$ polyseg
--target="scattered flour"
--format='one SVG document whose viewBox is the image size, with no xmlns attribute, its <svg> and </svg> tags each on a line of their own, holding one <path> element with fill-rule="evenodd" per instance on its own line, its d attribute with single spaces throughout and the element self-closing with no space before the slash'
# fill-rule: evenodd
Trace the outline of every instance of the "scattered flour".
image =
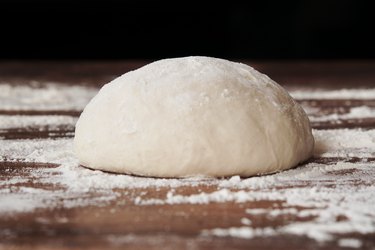
<svg viewBox="0 0 375 250">
<path fill-rule="evenodd" d="M 375 129 L 371 129 L 367 130 L 363 129 L 331 129 L 329 130 L 313 130 L 313 134 L 316 142 L 314 155 L 324 157 L 375 157 Z"/>
<path fill-rule="evenodd" d="M 72 148 L 73 142 L 71 138 L 67 139 L 58 139 L 54 140 L 48 139 L 32 139 L 10 140 L 2 140 L 0 148 L 0 160 L 2 157 L 4 161 L 6 159 L 9 161 L 16 161 L 18 160 L 30 162 L 53 163 L 72 166 L 78 166 L 78 161 L 74 155 Z"/>
<path fill-rule="evenodd" d="M 229 237 L 246 238 L 263 237 L 275 235 L 275 233 L 276 233 L 274 229 L 270 227 L 264 228 L 255 228 L 247 227 L 242 227 L 221 228 L 217 228 L 210 230 L 203 230 L 202 232 L 202 236 L 212 236 L 210 235 L 221 237 Z"/>
<path fill-rule="evenodd" d="M 62 115 L 39 115 L 35 116 L 17 115 L 0 115 L 0 129 L 23 128 L 31 128 L 47 126 L 50 128 L 57 128 L 61 126 L 67 126 L 74 127 L 78 119 L 77 117 L 68 116 Z"/>
<path fill-rule="evenodd" d="M 275 217 L 286 214 L 297 214 L 298 212 L 299 211 L 295 208 L 291 208 L 277 209 L 274 208 L 270 209 L 246 209 L 246 213 L 254 215 L 265 214 L 272 217 Z"/>
<path fill-rule="evenodd" d="M 98 92 L 97 88 L 81 86 L 72 86 L 56 83 L 49 83 L 36 87 L 25 85 L 15 85 L 4 83 L 0 83 L 0 91 L 1 109 L 4 110 L 78 110 L 82 110 L 93 96 Z"/>
<path fill-rule="evenodd" d="M 319 116 L 310 116 L 310 121 L 315 122 L 334 121 L 341 120 L 356 119 L 371 118 L 375 118 L 375 109 L 374 107 L 360 106 L 358 107 L 352 107 L 349 111 L 349 113 L 341 114 L 335 114 L 335 113 L 327 115 Z M 315 110 L 314 111 L 310 111 L 310 113 L 317 112 L 319 111 Z"/>
<path fill-rule="evenodd" d="M 202 236 L 235 237 L 248 238 L 286 234 L 304 235 L 320 241 L 333 240 L 333 235 L 355 232 L 364 233 L 375 233 L 375 189 L 373 182 L 375 162 L 366 162 L 367 158 L 375 156 L 375 129 L 332 129 L 332 130 L 313 130 L 316 141 L 315 157 L 359 157 L 365 160 L 357 163 L 339 162 L 330 164 L 308 163 L 293 169 L 270 175 L 241 179 L 238 175 L 227 179 L 206 178 L 202 177 L 178 179 L 147 178 L 124 175 L 119 175 L 90 170 L 78 166 L 78 162 L 72 150 L 72 138 L 59 139 L 1 140 L 0 147 L 0 162 L 21 162 L 52 163 L 58 165 L 54 167 L 25 168 L 25 174 L 17 177 L 7 177 L 6 173 L 12 169 L 3 169 L 0 185 L 0 215 L 31 212 L 43 208 L 100 206 L 116 200 L 120 194 L 116 189 L 128 190 L 153 187 L 157 188 L 165 187 L 169 190 L 164 198 L 145 198 L 141 195 L 130 196 L 130 202 L 142 206 L 154 205 L 197 204 L 231 202 L 244 205 L 244 212 L 248 217 L 241 218 L 241 227 L 202 229 Z M 25 86 L 11 86 L 0 83 L 0 98 L 3 109 L 15 110 L 24 109 L 37 109 L 44 110 L 53 109 L 64 110 L 68 109 L 81 110 L 97 90 L 83 87 L 48 84 L 38 89 Z M 0 115 L 0 129 L 50 126 L 51 127 L 62 125 L 73 126 L 77 119 L 69 116 L 12 116 Z M 315 93 L 294 91 L 292 94 L 299 98 L 327 98 L 372 99 L 375 94 L 375 89 L 365 90 L 319 91 Z M 275 227 L 252 228 L 252 218 L 259 216 L 270 216 L 275 218 L 290 215 L 299 218 L 312 218 Z M 321 121 L 333 119 L 356 119 L 364 117 L 374 117 L 374 110 L 366 107 L 351 108 L 350 113 L 338 116 L 328 115 L 313 118 Z M 202 185 L 217 187 L 215 191 L 185 195 L 177 194 L 173 189 L 183 186 L 197 186 Z M 278 201 L 282 206 L 275 208 L 247 208 L 246 203 L 265 200 Z M 362 242 L 356 239 L 346 238 L 338 241 L 339 246 L 357 248 L 362 247 Z M 31 181 L 41 184 L 38 189 L 25 186 Z M 55 189 L 42 188 L 51 184 Z M 339 178 L 334 174 L 343 171 Z M 337 220 L 340 216 L 345 220 Z"/>
<path fill-rule="evenodd" d="M 28 212 L 32 211 L 38 208 L 48 207 L 50 205 L 46 202 L 48 199 L 43 191 L 38 195 L 31 195 L 28 193 L 13 192 L 9 190 L 9 193 L 4 193 L 4 189 L 0 193 L 0 213 L 3 214 L 11 213 Z M 53 195 L 52 193 L 49 195 Z"/>
<path fill-rule="evenodd" d="M 375 129 L 366 130 L 362 129 L 331 129 L 329 130 L 313 130 L 313 134 L 316 142 L 314 155 L 318 157 L 375 157 Z M 44 162 L 50 162 L 61 164 L 67 163 L 64 157 L 65 152 L 69 152 L 69 157 L 76 159 L 72 151 L 72 139 L 60 139 L 56 140 L 44 139 L 35 139 L 33 140 L 3 140 L 0 147 L 0 157 L 11 159 L 24 159 L 29 161 Z M 61 123 L 68 124 L 74 120 L 67 116 L 67 120 Z M 235 183 L 239 177 L 234 177 L 229 180 Z M 20 119 L 28 119 L 28 116 L 20 116 Z M 64 120 L 63 116 L 59 116 L 58 120 Z M 44 122 L 41 121 L 35 123 L 40 124 Z M 52 117 L 50 124 L 54 122 Z M 22 125 L 28 122 L 20 122 Z M 51 156 L 55 160 L 51 161 Z"/>
<path fill-rule="evenodd" d="M 172 190 L 168 192 L 165 199 L 151 199 L 145 200 L 137 199 L 137 204 L 140 205 L 170 204 L 168 205 L 177 204 L 206 204 L 214 202 L 216 203 L 225 202 L 231 202 L 242 203 L 251 201 L 262 200 L 266 199 L 269 200 L 279 200 L 277 196 L 273 195 L 268 192 L 250 192 L 242 190 L 238 191 L 232 191 L 228 189 L 224 188 L 217 191 L 210 193 L 200 192 L 202 193 L 187 196 L 179 195 L 175 195 Z"/>
<path fill-rule="evenodd" d="M 246 225 L 251 225 L 252 223 L 253 222 L 249 219 L 244 217 L 242 218 L 241 219 L 241 224 Z"/>
<path fill-rule="evenodd" d="M 108 202 L 117 198 L 117 194 L 112 189 L 126 189 L 154 187 L 167 187 L 171 188 L 187 185 L 216 185 L 219 190 L 209 193 L 202 192 L 197 194 L 187 195 L 175 194 L 173 190 L 169 191 L 164 199 L 145 199 L 139 196 L 134 197 L 134 203 L 140 205 L 206 204 L 214 202 L 219 203 L 224 202 L 245 203 L 253 201 L 274 200 L 282 203 L 283 207 L 271 210 L 245 210 L 251 216 L 265 214 L 276 217 L 289 214 L 293 214 L 299 217 L 314 216 L 314 221 L 294 223 L 278 228 L 274 228 L 274 232 L 306 235 L 317 240 L 331 240 L 334 233 L 344 233 L 357 232 L 368 233 L 375 232 L 375 213 L 371 204 L 375 204 L 375 190 L 371 173 L 375 165 L 364 163 L 349 163 L 341 162 L 331 165 L 312 163 L 290 170 L 271 175 L 241 179 L 238 175 L 229 179 L 199 178 L 175 179 L 146 178 L 105 173 L 77 167 L 78 163 L 72 151 L 72 139 L 46 140 L 28 140 L 4 141 L 0 148 L 0 154 L 7 159 L 54 163 L 62 165 L 55 168 L 39 168 L 24 178 L 4 180 L 0 186 L 0 212 L 4 214 L 12 212 L 28 212 L 38 208 L 63 206 L 70 207 L 93 205 L 104 205 Z M 254 229 L 249 226 L 238 229 L 224 229 L 213 231 L 212 235 L 222 235 L 244 237 L 262 236 L 264 232 Z M 32 178 L 39 183 L 61 186 L 63 189 L 51 190 L 28 188 L 13 189 L 14 184 L 27 182 L 28 178 Z M 332 172 L 343 170 L 355 170 L 352 174 L 342 176 L 339 180 Z M 349 219 L 345 221 L 334 221 L 338 215 L 343 215 Z M 349 184 L 354 181 L 360 181 L 359 185 L 348 189 Z M 93 189 L 98 196 L 94 197 L 87 196 Z M 312 183 L 308 187 L 304 187 L 306 182 Z M 210 230 L 202 230 L 206 235 Z"/>
<path fill-rule="evenodd" d="M 268 201 L 273 200 L 281 202 L 283 208 L 261 209 L 247 209 L 246 212 L 252 216 L 258 216 L 263 214 L 273 217 L 291 214 L 301 218 L 311 215 L 315 218 L 311 221 L 294 223 L 276 228 L 275 232 L 303 235 L 321 241 L 332 239 L 332 234 L 340 234 L 353 232 L 366 233 L 375 233 L 375 212 L 373 208 L 375 201 L 375 187 L 371 176 L 365 177 L 366 173 L 370 172 L 375 167 L 367 164 L 338 163 L 330 166 L 315 164 L 310 164 L 308 173 L 302 175 L 297 173 L 306 170 L 303 166 L 295 170 L 285 171 L 276 175 L 244 179 L 236 185 L 230 184 L 231 189 L 243 188 L 239 191 L 232 191 L 226 188 L 209 193 L 202 193 L 184 196 L 168 192 L 166 199 L 154 199 L 144 200 L 138 199 L 137 204 L 142 205 L 177 204 L 206 204 L 214 202 L 227 202 L 244 203 L 254 201 Z M 356 168 L 359 179 L 355 175 L 350 178 L 336 180 L 336 175 L 328 175 L 333 171 L 348 168 Z M 347 189 L 352 179 L 362 181 L 361 185 Z M 306 181 L 316 183 L 316 187 L 295 187 L 301 185 Z M 346 220 L 342 221 L 337 221 L 338 216 L 345 216 Z M 228 234 L 233 236 L 238 231 L 233 230 Z M 237 237 L 244 237 L 241 233 Z"/>
<path fill-rule="evenodd" d="M 364 100 L 375 99 L 375 88 L 372 88 L 368 89 L 350 89 L 328 90 L 323 90 L 325 89 L 317 90 L 294 90 L 290 91 L 291 96 L 296 99 L 298 100 L 307 99 L 360 99 Z"/>
<path fill-rule="evenodd" d="M 353 238 L 343 238 L 345 239 L 341 239 L 338 241 L 338 245 L 341 247 L 358 248 L 360 248 L 362 246 L 362 242 L 360 240 Z"/>
</svg>

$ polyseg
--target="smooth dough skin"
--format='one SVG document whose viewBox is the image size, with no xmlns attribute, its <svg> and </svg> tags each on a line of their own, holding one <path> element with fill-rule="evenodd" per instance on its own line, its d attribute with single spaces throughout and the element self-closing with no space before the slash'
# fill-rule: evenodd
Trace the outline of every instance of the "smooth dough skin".
<svg viewBox="0 0 375 250">
<path fill-rule="evenodd" d="M 309 121 L 304 111 L 289 95 L 284 89 L 268 77 L 246 65 L 221 59 L 206 57 L 185 57 L 157 61 L 123 75 L 105 85 L 86 107 L 77 122 L 74 141 L 75 151 L 81 165 L 94 169 L 145 176 L 164 177 L 182 177 L 199 175 L 208 176 L 229 176 L 233 175 L 248 176 L 275 172 L 293 167 L 310 157 L 313 151 L 314 142 Z"/>
</svg>

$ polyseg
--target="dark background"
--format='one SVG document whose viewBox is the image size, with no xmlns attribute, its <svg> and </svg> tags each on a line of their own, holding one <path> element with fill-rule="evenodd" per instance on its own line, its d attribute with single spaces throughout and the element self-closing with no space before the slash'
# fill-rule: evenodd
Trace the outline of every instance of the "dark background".
<svg viewBox="0 0 375 250">
<path fill-rule="evenodd" d="M 204 2 L 178 1 L 170 3 L 154 1 L 72 1 L 64 0 L 34 1 L 33 0 L 0 1 L 0 59 L 158 59 L 168 57 L 195 55 L 202 55 L 237 59 L 375 59 L 374 9 L 371 5 L 371 1 L 330 0 L 324 1 L 305 0 L 301 1 L 262 1 L 242 3 L 237 1 L 215 2 L 208 4 Z"/>
</svg>

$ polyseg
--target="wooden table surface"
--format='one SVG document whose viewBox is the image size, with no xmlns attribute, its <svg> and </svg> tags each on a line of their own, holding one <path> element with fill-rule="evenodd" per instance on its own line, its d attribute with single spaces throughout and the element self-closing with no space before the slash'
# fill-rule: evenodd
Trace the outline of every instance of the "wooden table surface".
<svg viewBox="0 0 375 250">
<path fill-rule="evenodd" d="M 238 177 L 219 179 L 200 178 L 180 179 L 163 179 L 118 175 L 85 169 L 77 165 L 71 146 L 74 135 L 74 125 L 84 106 L 102 85 L 121 74 L 144 65 L 144 61 L 1 61 L 0 66 L 0 249 L 244 249 L 375 249 L 375 93 L 375 61 L 324 61 L 246 62 L 283 85 L 303 105 L 311 120 L 317 145 L 313 158 L 294 169 L 277 174 L 247 178 Z"/>
</svg>

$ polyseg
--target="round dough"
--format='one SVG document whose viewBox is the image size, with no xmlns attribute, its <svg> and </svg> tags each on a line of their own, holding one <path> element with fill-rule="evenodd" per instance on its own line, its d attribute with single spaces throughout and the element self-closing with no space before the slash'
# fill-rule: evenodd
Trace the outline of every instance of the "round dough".
<svg viewBox="0 0 375 250">
<path fill-rule="evenodd" d="M 75 150 L 81 165 L 94 169 L 145 176 L 164 177 L 182 177 L 199 175 L 210 176 L 228 176 L 235 175 L 248 176 L 275 172 L 293 167 L 310 157 L 313 151 L 314 142 L 309 121 L 304 111 L 289 95 L 284 89 L 265 75 L 244 64 L 208 57 L 185 57 L 157 61 L 123 75 L 105 85 L 86 107 L 77 122 L 74 142 Z"/>
</svg>

